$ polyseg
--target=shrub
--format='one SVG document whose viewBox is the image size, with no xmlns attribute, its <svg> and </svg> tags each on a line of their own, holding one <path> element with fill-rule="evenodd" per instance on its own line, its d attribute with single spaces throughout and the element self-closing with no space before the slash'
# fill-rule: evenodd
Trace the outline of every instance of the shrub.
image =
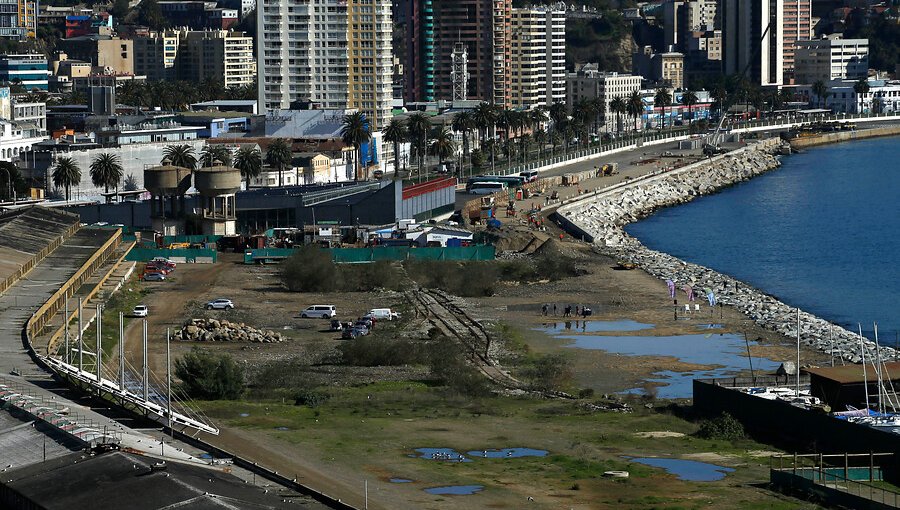
<svg viewBox="0 0 900 510">
<path fill-rule="evenodd" d="M 581 399 L 588 399 L 593 397 L 595 392 L 594 393 L 594 389 L 590 388 L 581 388 L 583 389 L 579 390 L 578 397 Z"/>
<path fill-rule="evenodd" d="M 342 264 L 337 267 L 340 274 L 340 286 L 343 291 L 369 291 L 380 288 L 395 290 L 399 290 L 401 286 L 401 273 L 393 262 L 386 261 L 377 261 L 373 263 L 361 264 Z"/>
<path fill-rule="evenodd" d="M 312 408 L 318 407 L 326 402 L 330 398 L 328 394 L 310 389 L 301 389 L 295 393 L 294 397 L 296 406 L 306 406 Z"/>
<path fill-rule="evenodd" d="M 490 393 L 490 389 L 483 375 L 474 368 L 466 363 L 462 348 L 446 337 L 440 337 L 429 345 L 428 360 L 431 374 L 448 388 L 451 392 L 472 397 L 484 396 Z"/>
<path fill-rule="evenodd" d="M 727 412 L 724 412 L 714 419 L 702 421 L 696 434 L 699 438 L 719 440 L 727 440 L 731 441 L 746 438 L 746 433 L 743 426 L 740 422 Z"/>
<path fill-rule="evenodd" d="M 307 245 L 299 249 L 284 262 L 281 273 L 282 281 L 289 290 L 303 292 L 327 292 L 335 290 L 337 283 L 337 268 L 328 252 L 314 245 Z"/>
<path fill-rule="evenodd" d="M 452 294 L 467 297 L 488 296 L 493 294 L 498 280 L 498 266 L 495 262 L 477 261 L 461 262 L 426 260 L 413 260 L 405 261 L 404 266 L 410 277 L 424 287 L 441 289 Z"/>
<path fill-rule="evenodd" d="M 523 370 L 523 374 L 529 381 L 533 388 L 540 390 L 550 390 L 562 387 L 571 382 L 573 374 L 566 356 L 555 354 L 553 355 L 545 355 L 538 358 L 529 366 Z"/>
<path fill-rule="evenodd" d="M 196 347 L 175 362 L 175 374 L 181 381 L 181 387 L 190 397 L 207 400 L 222 399 L 233 400 L 239 398 L 244 388 L 244 377 L 243 368 L 228 354 L 219 354 Z"/>
<path fill-rule="evenodd" d="M 419 363 L 424 360 L 420 347 L 415 343 L 409 340 L 383 338 L 380 334 L 366 335 L 341 344 L 338 349 L 341 353 L 342 364 L 354 366 L 395 366 Z"/>
</svg>

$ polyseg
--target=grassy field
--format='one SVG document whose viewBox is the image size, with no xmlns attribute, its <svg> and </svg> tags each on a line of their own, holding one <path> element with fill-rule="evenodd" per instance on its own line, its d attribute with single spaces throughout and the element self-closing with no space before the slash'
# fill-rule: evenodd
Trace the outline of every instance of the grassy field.
<svg viewBox="0 0 900 510">
<path fill-rule="evenodd" d="M 205 413 L 226 426 L 253 430 L 305 456 L 316 455 L 325 463 L 343 469 L 357 470 L 385 481 L 393 477 L 415 480 L 401 489 L 419 497 L 421 488 L 448 485 L 485 485 L 485 490 L 477 495 L 449 497 L 476 507 L 533 496 L 538 503 L 557 501 L 574 506 L 588 504 L 590 508 L 800 508 L 797 503 L 751 485 L 768 481 L 768 460 L 748 453 L 769 448 L 749 440 L 729 441 L 704 440 L 693 436 L 698 425 L 679 416 L 685 409 L 636 406 L 634 413 L 588 412 L 579 402 L 537 400 L 526 397 L 490 397 L 475 399 L 450 395 L 443 389 L 420 382 L 394 382 L 327 390 L 328 400 L 314 408 L 278 401 L 205 402 Z M 723 480 L 715 482 L 682 482 L 662 470 L 627 461 L 632 456 L 659 456 L 704 459 L 736 469 Z M 547 457 L 482 459 L 461 463 L 409 457 L 419 448 L 451 448 L 460 453 L 510 447 L 524 447 L 547 450 Z M 640 437 L 635 432 L 664 431 L 686 434 L 679 437 Z M 623 480 L 603 478 L 604 471 L 629 470 L 630 478 Z M 447 496 L 432 496 L 437 504 Z"/>
</svg>

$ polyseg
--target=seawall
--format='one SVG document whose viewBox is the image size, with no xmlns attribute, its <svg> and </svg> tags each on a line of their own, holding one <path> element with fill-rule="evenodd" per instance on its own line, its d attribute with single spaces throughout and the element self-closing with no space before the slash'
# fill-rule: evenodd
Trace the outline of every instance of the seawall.
<svg viewBox="0 0 900 510">
<path fill-rule="evenodd" d="M 795 149 L 801 149 L 821 145 L 845 141 L 878 137 L 900 135 L 900 126 L 886 126 L 876 128 L 848 131 L 821 134 L 821 135 L 790 140 L 791 147 Z"/>
<path fill-rule="evenodd" d="M 780 167 L 776 152 L 781 142 L 777 139 L 767 139 L 731 152 L 678 169 L 604 190 L 559 208 L 557 214 L 562 225 L 574 235 L 594 243 L 600 252 L 620 260 L 634 262 L 648 273 L 660 279 L 671 279 L 680 287 L 687 284 L 706 295 L 705 289 L 712 289 L 718 302 L 736 308 L 760 326 L 791 338 L 797 336 L 798 314 L 796 309 L 763 292 L 733 278 L 700 265 L 685 262 L 668 254 L 648 249 L 624 231 L 623 226 L 647 216 L 660 208 L 681 204 Z M 800 338 L 804 344 L 826 353 L 832 352 L 832 338 L 834 355 L 852 362 L 860 362 L 860 342 L 866 347 L 867 357 L 876 355 L 874 342 L 806 312 L 799 313 Z M 881 355 L 885 360 L 897 359 L 895 349 L 881 346 Z"/>
</svg>

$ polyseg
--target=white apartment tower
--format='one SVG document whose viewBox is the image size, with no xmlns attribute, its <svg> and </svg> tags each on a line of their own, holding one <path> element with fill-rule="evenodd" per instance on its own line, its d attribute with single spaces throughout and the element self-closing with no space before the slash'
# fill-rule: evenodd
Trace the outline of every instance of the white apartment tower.
<svg viewBox="0 0 900 510">
<path fill-rule="evenodd" d="M 721 4 L 723 65 L 725 75 L 739 75 L 747 68 L 747 76 L 750 81 L 762 86 L 783 85 L 783 67 L 784 51 L 783 32 L 784 0 L 723 0 Z"/>
<path fill-rule="evenodd" d="M 390 0 L 259 0 L 257 13 L 259 30 L 258 53 L 259 106 L 261 110 L 288 109 L 293 101 L 310 102 L 329 109 L 358 109 L 369 119 L 371 132 L 378 132 L 390 119 L 392 95 L 392 29 Z"/>
<path fill-rule="evenodd" d="M 542 8 L 512 8 L 511 16 L 511 107 L 516 108 L 529 108 L 539 105 L 548 105 L 566 100 L 565 44 L 565 11 Z"/>
<path fill-rule="evenodd" d="M 855 80 L 868 77 L 868 62 L 869 46 L 868 39 L 844 39 L 833 35 L 821 39 L 806 41 L 798 41 L 795 54 L 795 76 L 797 84 L 811 84 L 820 80 L 824 82 L 837 79 Z"/>
</svg>

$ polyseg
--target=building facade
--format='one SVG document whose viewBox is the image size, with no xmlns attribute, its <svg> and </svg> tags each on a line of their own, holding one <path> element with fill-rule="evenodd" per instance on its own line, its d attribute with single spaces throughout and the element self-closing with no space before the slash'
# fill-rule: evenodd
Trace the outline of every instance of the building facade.
<svg viewBox="0 0 900 510">
<path fill-rule="evenodd" d="M 804 85 L 798 88 L 800 94 L 808 98 L 811 106 L 824 107 L 838 113 L 900 113 L 900 81 L 868 79 L 869 91 L 864 94 L 857 93 L 855 87 L 858 80 L 845 80 L 837 79 L 824 82 L 827 88 L 827 92 L 824 103 L 816 97 L 811 85 Z"/>
<path fill-rule="evenodd" d="M 811 84 L 817 81 L 827 81 L 837 79 L 848 79 L 855 80 L 866 77 L 868 72 L 868 63 L 869 45 L 867 39 L 843 39 L 833 36 L 822 39 L 797 42 L 795 79 L 798 84 Z"/>
<path fill-rule="evenodd" d="M 581 101 L 599 99 L 605 106 L 602 113 L 604 125 L 615 117 L 610 108 L 610 103 L 616 98 L 626 99 L 635 91 L 639 91 L 641 87 L 642 77 L 634 75 L 599 71 L 597 64 L 586 64 L 573 73 L 569 73 L 566 78 L 566 102 L 571 111 L 571 106 Z"/>
<path fill-rule="evenodd" d="M 145 37 L 137 37 L 133 38 L 134 50 L 134 68 L 136 74 L 146 76 L 148 80 L 177 80 L 176 65 L 180 41 L 180 31 L 174 30 L 166 30 L 158 32 L 151 32 Z"/>
<path fill-rule="evenodd" d="M 380 130 L 390 119 L 392 107 L 392 40 L 391 3 L 387 0 L 316 0 L 299 5 L 291 0 L 265 0 L 259 3 L 258 18 L 260 38 L 257 45 L 258 59 L 260 108 L 268 110 L 289 109 L 292 102 L 305 102 L 320 105 L 327 109 L 356 108 L 366 115 L 372 132 Z"/>
<path fill-rule="evenodd" d="M 28 91 L 36 90 L 48 91 L 49 72 L 47 59 L 43 55 L 37 54 L 5 54 L 0 56 L 0 82 L 21 84 Z"/>
<path fill-rule="evenodd" d="M 201 82 L 208 79 L 222 80 L 225 87 L 252 85 L 257 72 L 253 49 L 253 39 L 242 32 L 236 32 L 225 30 L 215 30 L 213 31 L 188 31 L 181 34 L 181 43 L 177 60 L 179 79 Z"/>
<path fill-rule="evenodd" d="M 25 0 L 0 0 L 0 37 L 19 40 L 26 39 L 34 39 L 37 29 L 38 15 L 37 2 Z"/>
<path fill-rule="evenodd" d="M 57 45 L 70 58 L 90 63 L 94 66 L 105 68 L 113 72 L 123 74 L 134 74 L 134 44 L 133 40 L 107 36 L 93 35 L 60 40 Z"/>
<path fill-rule="evenodd" d="M 782 32 L 783 46 L 783 70 L 785 83 L 791 83 L 794 77 L 795 67 L 795 54 L 798 41 L 810 40 L 812 25 L 812 0 L 784 0 L 783 28 Z"/>
<path fill-rule="evenodd" d="M 686 51 L 688 42 L 692 32 L 713 30 L 715 25 L 716 7 L 716 0 L 670 0 L 663 4 L 664 38 L 665 47 L 673 47 L 681 51 Z"/>
<path fill-rule="evenodd" d="M 753 83 L 763 86 L 780 86 L 783 82 L 784 59 L 783 30 L 784 0 L 723 0 L 721 4 L 723 69 L 725 75 L 742 74 L 747 68 L 747 77 Z"/>
<path fill-rule="evenodd" d="M 511 20 L 511 98 L 510 106 L 514 108 L 529 108 L 540 105 L 549 106 L 556 102 L 564 101 L 566 97 L 565 52 L 565 11 L 542 8 L 513 8 Z"/>
</svg>

